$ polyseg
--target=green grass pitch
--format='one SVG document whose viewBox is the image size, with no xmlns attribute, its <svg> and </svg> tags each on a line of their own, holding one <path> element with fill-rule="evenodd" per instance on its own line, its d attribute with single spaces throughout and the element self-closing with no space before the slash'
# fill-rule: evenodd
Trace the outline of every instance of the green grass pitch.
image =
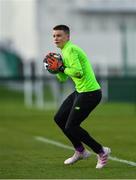
<svg viewBox="0 0 136 180">
<path fill-rule="evenodd" d="M 20 101 L 16 101 L 14 97 L 8 100 L 0 100 L 0 178 L 7 179 L 72 179 L 127 179 L 136 178 L 136 166 L 134 166 L 110 160 L 105 168 L 100 170 L 95 170 L 96 160 L 96 156 L 92 155 L 89 159 L 80 161 L 73 165 L 69 166 L 64 166 L 63 161 L 73 153 L 71 150 L 65 149 L 38 141 L 35 140 L 35 136 L 41 136 L 71 146 L 70 142 L 64 137 L 62 133 L 53 121 L 53 116 L 56 111 L 50 111 L 34 109 L 28 109 L 24 107 Z M 93 136 L 104 145 L 112 148 L 112 156 L 129 161 L 136 162 L 136 108 L 134 104 L 109 103 L 99 105 L 96 109 L 84 122 L 82 126 L 86 128 L 89 132 Z"/>
</svg>

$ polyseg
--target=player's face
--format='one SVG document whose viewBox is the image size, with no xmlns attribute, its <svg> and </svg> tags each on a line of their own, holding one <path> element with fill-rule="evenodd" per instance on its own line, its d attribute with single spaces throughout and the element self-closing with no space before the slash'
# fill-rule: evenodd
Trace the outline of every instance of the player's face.
<svg viewBox="0 0 136 180">
<path fill-rule="evenodd" d="M 69 35 L 62 30 L 53 30 L 53 37 L 54 43 L 55 43 L 57 47 L 62 49 L 63 48 L 65 43 L 69 40 Z"/>
</svg>

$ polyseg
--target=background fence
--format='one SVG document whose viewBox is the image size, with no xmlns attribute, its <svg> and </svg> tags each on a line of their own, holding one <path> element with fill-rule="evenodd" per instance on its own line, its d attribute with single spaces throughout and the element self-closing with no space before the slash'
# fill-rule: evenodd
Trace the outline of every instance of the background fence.
<svg viewBox="0 0 136 180">
<path fill-rule="evenodd" d="M 3 89 L 10 91 L 10 90 L 22 94 L 23 101 L 27 106 L 31 106 L 34 104 L 38 107 L 52 107 L 62 101 L 65 96 L 73 90 L 73 85 L 69 80 L 65 85 L 59 84 L 54 76 L 43 70 L 42 60 L 45 54 L 50 51 L 59 52 L 59 50 L 54 47 L 52 40 L 52 28 L 57 24 L 67 24 L 71 29 L 71 40 L 85 50 L 92 64 L 97 77 L 102 87 L 103 93 L 103 102 L 111 102 L 115 101 L 120 102 L 130 102 L 134 103 L 136 98 L 136 26 L 136 2 L 133 0 L 95 0 L 73 0 L 69 1 L 65 0 L 56 0 L 52 1 L 48 0 L 39 0 L 27 1 L 23 0 L 19 1 L 15 0 L 0 0 L 0 82 L 1 91 L 0 96 L 2 99 L 3 93 Z"/>
</svg>

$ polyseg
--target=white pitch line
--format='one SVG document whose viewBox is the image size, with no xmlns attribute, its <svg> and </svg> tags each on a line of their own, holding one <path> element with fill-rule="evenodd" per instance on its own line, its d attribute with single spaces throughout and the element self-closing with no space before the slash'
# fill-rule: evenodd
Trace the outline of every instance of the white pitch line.
<svg viewBox="0 0 136 180">
<path fill-rule="evenodd" d="M 38 137 L 35 137 L 36 140 L 41 141 L 45 143 L 51 144 L 56 146 L 59 147 L 66 149 L 73 150 L 75 149 L 70 146 L 66 145 L 65 145 L 59 142 L 48 139 L 44 137 L 36 136 Z"/>
<path fill-rule="evenodd" d="M 70 146 L 63 144 L 57 141 L 51 140 L 44 137 L 37 136 L 34 138 L 38 141 L 45 142 L 43 143 L 51 144 L 58 147 L 65 149 L 74 150 L 74 148 Z M 136 166 L 136 162 L 126 160 L 120 159 L 119 158 L 110 156 L 109 158 L 110 160 L 119 162 L 133 166 Z"/>
</svg>

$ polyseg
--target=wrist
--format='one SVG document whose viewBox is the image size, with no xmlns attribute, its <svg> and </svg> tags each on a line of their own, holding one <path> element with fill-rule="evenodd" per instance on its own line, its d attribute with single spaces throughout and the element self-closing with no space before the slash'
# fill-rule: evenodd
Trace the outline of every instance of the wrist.
<svg viewBox="0 0 136 180">
<path fill-rule="evenodd" d="M 59 69 L 60 72 L 64 73 L 65 67 L 64 66 L 60 66 Z"/>
</svg>

